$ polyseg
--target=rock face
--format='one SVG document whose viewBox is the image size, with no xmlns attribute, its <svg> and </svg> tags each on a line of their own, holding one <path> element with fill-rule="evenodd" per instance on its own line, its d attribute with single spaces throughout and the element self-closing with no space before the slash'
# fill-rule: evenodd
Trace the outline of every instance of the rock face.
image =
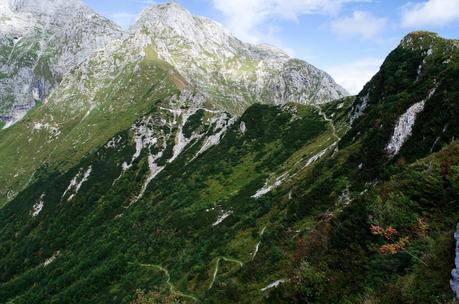
<svg viewBox="0 0 459 304">
<path fill-rule="evenodd" d="M 0 0 L 0 119 L 9 125 L 20 119 L 38 101 L 43 101 L 61 80 L 66 73 L 92 55 L 94 51 L 105 46 L 111 41 L 124 35 L 121 29 L 110 21 L 98 15 L 84 5 L 78 0 Z"/>
<path fill-rule="evenodd" d="M 456 241 L 456 245 L 455 266 L 456 268 L 452 270 L 452 278 L 450 282 L 451 287 L 457 299 L 459 299 L 459 225 L 458 223 L 456 234 L 455 232 L 454 237 Z"/>
<path fill-rule="evenodd" d="M 398 154 L 404 143 L 408 140 L 411 135 L 416 119 L 417 115 L 423 111 L 426 103 L 433 95 L 437 89 L 432 89 L 426 99 L 414 104 L 400 117 L 394 130 L 393 134 L 389 143 L 386 148 L 386 150 L 390 157 L 393 157 Z"/>
<path fill-rule="evenodd" d="M 415 104 L 408 109 L 400 118 L 396 126 L 392 137 L 386 149 L 388 153 L 391 157 L 395 156 L 400 150 L 403 145 L 411 134 L 413 127 L 415 123 L 417 114 L 423 111 L 425 104 L 425 100 Z"/>
<path fill-rule="evenodd" d="M 40 1 L 24 0 L 0 0 L 0 119 L 8 126 L 22 118 L 34 105 L 36 101 L 44 101 L 70 70 L 84 62 L 97 50 L 106 47 L 114 49 L 113 41 L 119 39 L 125 42 L 127 56 L 133 57 L 139 49 L 150 47 L 159 58 L 174 66 L 185 79 L 189 83 L 206 98 L 213 100 L 213 108 L 241 115 L 247 107 L 254 103 L 283 104 L 289 102 L 298 102 L 306 104 L 319 104 L 348 95 L 329 75 L 302 61 L 290 58 L 285 52 L 270 46 L 246 44 L 234 37 L 219 24 L 205 17 L 196 17 L 175 3 L 154 6 L 145 10 L 140 16 L 129 32 L 125 32 L 108 20 L 98 15 L 77 0 L 44 0 Z M 108 72 L 114 68 L 107 65 Z"/>
<path fill-rule="evenodd" d="M 187 81 L 197 88 L 207 97 L 217 101 L 217 106 L 221 109 L 240 115 L 252 103 L 284 104 L 290 102 L 298 102 L 306 104 L 319 104 L 348 95 L 344 89 L 335 83 L 329 75 L 322 71 L 303 61 L 290 58 L 285 52 L 268 45 L 253 45 L 242 42 L 232 35 L 219 24 L 207 18 L 195 16 L 175 3 L 154 6 L 144 10 L 131 29 L 132 33 L 144 33 L 151 37 L 152 44 L 160 59 L 164 60 L 174 66 Z"/>
</svg>

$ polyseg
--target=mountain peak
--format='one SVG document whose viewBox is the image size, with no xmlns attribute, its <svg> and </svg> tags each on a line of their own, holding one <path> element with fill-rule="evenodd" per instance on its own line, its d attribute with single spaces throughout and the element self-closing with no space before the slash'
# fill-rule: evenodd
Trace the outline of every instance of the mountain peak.
<svg viewBox="0 0 459 304">
<path fill-rule="evenodd" d="M 175 2 L 170 2 L 170 3 L 154 5 L 147 8 L 142 11 L 131 28 L 131 31 L 137 31 L 143 28 L 148 28 L 149 31 L 157 34 L 167 32 L 171 33 L 171 31 L 177 35 L 196 42 L 207 37 L 203 37 L 203 32 L 207 32 L 214 35 L 220 36 L 225 30 L 222 26 L 211 20 L 203 17 L 196 17 L 189 11 Z"/>
<path fill-rule="evenodd" d="M 172 10 L 176 10 L 187 11 L 186 9 L 175 1 L 172 1 L 170 2 L 158 5 L 156 6 L 163 9 Z"/>
<path fill-rule="evenodd" d="M 426 31 L 416 31 L 408 34 L 402 39 L 400 45 L 405 48 L 414 49 L 418 49 L 429 48 L 435 41 L 444 40 L 444 39 L 440 37 L 437 33 Z"/>
<path fill-rule="evenodd" d="M 301 61 L 290 60 L 290 56 L 279 49 L 268 45 L 252 45 L 248 43 L 244 43 L 232 34 L 220 24 L 208 18 L 194 15 L 175 2 L 165 4 L 155 5 L 144 10 L 131 29 L 133 35 L 147 36 L 147 40 L 161 59 L 174 66 L 177 70 L 189 83 L 193 83 L 205 96 L 215 101 L 220 108 L 233 113 L 240 114 L 253 102 L 280 104 L 294 101 L 307 104 L 320 103 L 347 95 L 347 93 L 332 80 L 330 76 L 306 63 Z M 317 86 L 322 89 L 316 91 Z M 244 92 L 238 94 L 233 92 Z"/>
<path fill-rule="evenodd" d="M 191 13 L 189 13 L 189 11 L 179 4 L 175 2 L 167 2 L 169 3 L 159 4 L 153 5 L 145 9 L 144 12 L 159 12 L 163 14 L 168 13 L 178 13 L 176 12 L 183 13 L 187 13 L 191 15 Z"/>
<path fill-rule="evenodd" d="M 73 68 L 86 60 L 97 50 L 106 46 L 114 40 L 124 37 L 124 32 L 117 26 L 109 20 L 99 15 L 85 5 L 79 0 L 0 0 L 0 54 L 10 54 L 6 56 L 0 56 L 0 75 L 8 75 L 8 77 L 0 77 L 0 119 L 8 126 L 22 118 L 26 112 L 32 108 L 37 100 L 45 100 L 57 86 L 65 75 Z"/>
<path fill-rule="evenodd" d="M 184 18 L 188 19 L 193 18 L 192 14 L 187 10 L 183 7 L 175 2 L 170 2 L 163 4 L 153 5 L 143 10 L 140 14 L 137 20 L 135 25 L 139 25 L 141 26 L 144 22 L 149 21 L 153 21 L 158 19 L 161 20 L 175 19 L 176 22 L 180 18 Z"/>
<path fill-rule="evenodd" d="M 221 50 L 222 47 L 233 49 L 235 47 L 229 45 L 237 44 L 237 47 L 243 47 L 243 43 L 238 40 L 220 24 L 210 19 L 203 17 L 195 16 L 189 11 L 175 2 L 172 2 L 164 4 L 154 5 L 144 10 L 131 28 L 132 33 L 146 28 L 155 39 L 163 39 L 156 42 L 160 44 L 170 43 L 175 47 L 177 43 L 182 44 L 189 44 L 203 48 L 207 48 L 208 51 L 217 49 Z"/>
<path fill-rule="evenodd" d="M 414 31 L 409 33 L 403 38 L 405 39 L 409 38 L 416 39 L 421 39 L 429 37 L 432 38 L 438 38 L 440 37 L 437 33 L 428 31 Z"/>
</svg>

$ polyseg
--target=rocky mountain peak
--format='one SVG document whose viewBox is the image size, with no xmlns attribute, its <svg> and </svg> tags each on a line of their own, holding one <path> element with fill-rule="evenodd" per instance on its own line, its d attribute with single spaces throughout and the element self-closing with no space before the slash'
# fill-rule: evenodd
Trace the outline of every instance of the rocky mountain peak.
<svg viewBox="0 0 459 304">
<path fill-rule="evenodd" d="M 188 23 L 193 22 L 193 17 L 191 13 L 187 10 L 178 4 L 174 3 L 165 3 L 167 4 L 153 5 L 145 9 L 141 12 L 133 26 L 134 29 L 141 27 L 146 23 L 156 22 L 160 22 L 179 29 L 179 26 Z"/>
<path fill-rule="evenodd" d="M 157 54 L 159 58 L 173 65 L 186 80 L 210 99 L 215 100 L 219 108 L 234 114 L 241 114 L 251 103 L 259 103 L 282 104 L 290 102 L 309 103 L 321 103 L 345 96 L 347 92 L 336 84 L 329 75 L 300 60 L 295 61 L 284 52 L 274 47 L 266 45 L 254 45 L 240 41 L 219 23 L 205 17 L 195 16 L 184 8 L 175 3 L 170 3 L 153 6 L 144 10 L 131 29 L 131 35 L 142 37 L 141 41 L 147 41 Z"/>
<path fill-rule="evenodd" d="M 171 2 L 165 3 L 163 4 L 153 5 L 145 9 L 143 13 L 149 13 L 168 14 L 172 15 L 183 14 L 190 15 L 188 16 L 192 17 L 191 13 L 189 11 L 179 4 L 173 1 Z"/>
<path fill-rule="evenodd" d="M 44 101 L 58 84 L 66 73 L 92 55 L 94 51 L 106 46 L 110 42 L 116 39 L 124 37 L 124 32 L 111 21 L 97 14 L 78 0 L 0 0 L 0 75 L 7 75 L 0 79 L 0 120 L 8 126 L 20 119 L 34 106 L 36 101 Z"/>
<path fill-rule="evenodd" d="M 206 17 L 199 16 L 195 16 L 189 11 L 175 2 L 171 2 L 166 4 L 154 5 L 144 10 L 132 27 L 133 31 L 144 28 L 148 28 L 155 35 L 162 35 L 166 33 L 170 36 L 179 37 L 186 40 L 190 43 L 197 45 L 209 51 L 213 51 L 217 54 L 223 53 L 226 57 L 242 54 L 259 59 L 266 58 L 289 59 L 290 57 L 285 51 L 268 44 L 263 44 L 253 45 L 248 43 L 244 43 L 238 39 L 220 23 Z"/>
<path fill-rule="evenodd" d="M 187 10 L 175 2 L 164 4 L 154 5 L 146 9 L 142 12 L 133 26 L 132 25 L 131 31 L 135 32 L 146 28 L 154 37 L 162 37 L 169 41 L 174 39 L 175 43 L 193 45 L 205 48 L 212 52 L 215 51 L 231 49 L 233 52 L 235 47 L 242 47 L 243 43 L 238 40 L 234 37 L 220 24 L 210 19 L 204 17 L 194 16 Z"/>
</svg>

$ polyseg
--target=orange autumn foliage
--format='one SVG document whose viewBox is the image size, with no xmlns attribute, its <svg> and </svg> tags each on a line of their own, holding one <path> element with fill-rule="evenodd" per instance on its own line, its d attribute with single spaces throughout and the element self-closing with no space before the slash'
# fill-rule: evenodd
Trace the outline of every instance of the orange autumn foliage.
<svg viewBox="0 0 459 304">
<path fill-rule="evenodd" d="M 385 231 L 381 226 L 374 225 L 373 224 L 370 228 L 371 233 L 374 235 L 383 235 Z"/>
<path fill-rule="evenodd" d="M 388 240 L 390 240 L 391 239 L 393 235 L 397 234 L 397 230 L 396 229 L 392 227 L 388 227 L 385 232 L 384 235 L 384 237 Z"/>
<path fill-rule="evenodd" d="M 405 248 L 409 243 L 409 238 L 407 237 L 399 239 L 396 243 L 382 245 L 380 248 L 380 252 L 385 255 L 388 254 L 396 254 Z"/>
<path fill-rule="evenodd" d="M 383 236 L 388 240 L 389 240 L 393 237 L 392 236 L 397 234 L 398 233 L 396 229 L 392 227 L 388 227 L 387 229 L 382 228 L 381 226 L 373 225 L 370 228 L 371 233 L 374 235 L 379 235 Z"/>
<path fill-rule="evenodd" d="M 381 253 L 385 255 L 388 254 L 396 254 L 405 248 L 409 244 L 409 240 L 408 236 L 403 238 L 400 238 L 396 241 L 392 243 L 382 245 L 379 249 Z M 371 234 L 376 235 L 383 236 L 386 240 L 391 241 L 394 236 L 398 234 L 397 230 L 391 226 L 385 229 L 383 227 L 376 225 L 372 225 L 370 228 Z"/>
</svg>

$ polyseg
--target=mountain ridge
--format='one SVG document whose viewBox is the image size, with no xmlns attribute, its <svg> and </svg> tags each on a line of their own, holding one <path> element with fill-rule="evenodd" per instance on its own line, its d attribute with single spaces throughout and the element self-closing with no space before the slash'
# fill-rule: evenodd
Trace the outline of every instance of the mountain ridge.
<svg viewBox="0 0 459 304">
<path fill-rule="evenodd" d="M 126 37 L 112 40 L 66 73 L 44 103 L 33 108 L 22 120 L 0 132 L 0 302 L 20 304 L 75 303 L 201 302 L 206 303 L 450 303 L 453 296 L 449 282 L 455 259 L 453 234 L 459 221 L 459 82 L 459 53 L 456 42 L 425 32 L 409 33 L 386 58 L 380 69 L 357 96 L 345 97 L 326 75 L 299 60 L 292 59 L 268 47 L 254 47 L 241 42 L 210 21 L 203 21 L 178 7 L 164 5 L 150 9 Z M 216 37 L 211 42 L 204 39 L 209 31 Z"/>
<path fill-rule="evenodd" d="M 37 9 L 42 13 L 46 12 L 53 15 L 53 10 L 60 7 L 82 7 L 83 3 L 79 0 L 66 0 L 68 1 L 60 0 L 43 0 L 39 2 L 31 0 L 2 0 L 2 2 L 7 4 L 10 9 L 14 11 L 37 11 Z"/>
<path fill-rule="evenodd" d="M 279 104 L 294 102 L 318 104 L 342 97 L 347 96 L 347 92 L 333 81 L 329 75 L 300 60 L 291 58 L 284 52 L 274 47 L 256 46 L 242 42 L 232 35 L 219 24 L 207 18 L 193 16 L 191 13 L 176 3 L 170 3 L 153 6 L 144 10 L 131 28 L 131 32 L 147 32 L 151 37 L 153 45 L 159 57 L 177 68 L 182 75 L 202 93 L 211 99 L 216 99 L 221 110 L 227 110 L 240 115 L 248 105 L 255 102 Z M 223 104 L 218 99 L 224 100 Z"/>
<path fill-rule="evenodd" d="M 292 59 L 282 51 L 270 46 L 255 46 L 241 42 L 216 22 L 204 17 L 195 17 L 187 10 L 177 4 L 154 5 L 144 10 L 130 30 L 124 31 L 86 7 L 79 1 L 50 1 L 52 8 L 37 17 L 30 15 L 29 11 L 42 11 L 47 5 L 31 1 L 17 1 L 7 2 L 3 0 L 2 5 L 14 5 L 18 11 L 10 17 L 6 15 L 1 19 L 11 23 L 11 18 L 30 20 L 25 23 L 18 22 L 4 42 L 5 54 L 2 72 L 5 76 L 0 79 L 0 91 L 3 95 L 1 107 L 8 126 L 20 119 L 33 105 L 35 100 L 43 101 L 60 81 L 63 75 L 94 54 L 95 50 L 107 46 L 113 39 L 128 39 L 150 41 L 159 58 L 176 67 L 192 86 L 209 99 L 213 99 L 219 109 L 241 114 L 247 106 L 254 102 L 260 102 L 280 104 L 297 100 L 304 103 L 322 103 L 348 94 L 344 89 L 337 85 L 329 75 L 308 64 Z M 60 27 L 66 27 L 65 23 L 49 29 L 50 41 L 46 42 L 33 40 L 27 43 L 39 44 L 39 53 L 30 53 L 31 66 L 17 70 L 17 63 L 11 61 L 12 55 L 25 47 L 26 40 L 21 35 L 31 30 L 29 24 L 36 22 L 49 23 L 48 19 L 56 15 L 56 20 L 70 20 L 74 24 L 81 18 L 102 28 L 101 33 L 90 33 L 97 37 L 86 50 L 79 51 L 77 47 L 60 46 L 47 52 L 47 45 L 58 44 L 56 35 L 67 44 L 72 42 L 72 38 L 62 34 Z M 105 35 L 104 31 L 106 26 L 110 28 L 107 32 L 109 37 L 100 39 L 96 35 Z M 50 51 L 49 64 L 40 57 Z M 275 74 L 279 75 L 276 80 L 270 80 Z M 15 82 L 11 84 L 12 77 L 18 77 Z M 31 83 L 20 86 L 14 83 Z M 71 15 L 61 17 L 62 13 Z M 270 94 L 273 89 L 276 93 Z"/>
<path fill-rule="evenodd" d="M 335 96 L 342 96 L 339 87 L 334 88 L 332 79 L 301 61 L 283 58 L 281 63 L 266 55 L 266 47 L 252 57 L 253 50 L 235 38 L 219 30 L 223 41 L 229 41 L 237 46 L 233 51 L 246 53 L 251 56 L 239 58 L 229 51 L 230 56 L 224 65 L 220 64 L 220 41 L 213 43 L 215 57 L 195 56 L 203 53 L 207 42 L 202 40 L 194 41 L 174 34 L 168 26 L 154 26 L 161 23 L 162 17 L 167 19 L 171 5 L 150 7 L 154 12 L 166 10 L 165 16 L 146 20 L 147 25 L 154 27 L 153 32 L 143 25 L 131 32 L 123 39 L 112 39 L 102 48 L 64 75 L 62 80 L 47 98 L 43 106 L 36 108 L 16 130 L 22 130 L 20 137 L 14 135 L 16 131 L 0 130 L 4 155 L 9 161 L 1 165 L 4 175 L 0 189 L 1 201 L 11 200 L 22 188 L 33 180 L 34 172 L 43 165 L 66 168 L 90 151 L 102 145 L 118 131 L 134 123 L 135 118 L 156 102 L 164 103 L 163 107 L 171 110 L 179 117 L 188 118 L 190 109 L 195 110 L 199 108 L 216 113 L 227 112 L 236 117 L 254 102 L 282 104 L 294 101 L 309 104 L 329 101 Z M 215 23 L 208 21 L 204 25 L 183 8 L 173 5 L 172 16 L 176 10 L 187 16 L 189 22 L 198 22 L 197 28 L 180 26 L 189 30 L 194 30 L 201 38 L 215 27 Z M 126 118 L 121 125 L 114 123 L 102 132 L 90 136 L 93 132 L 88 121 L 99 119 L 117 121 L 116 115 Z M 174 139 L 175 151 L 180 151 L 184 141 L 181 126 L 174 126 L 174 130 L 179 131 Z M 21 158 L 13 158 L 12 147 L 27 152 L 32 146 L 38 152 L 34 155 L 26 153 Z M 174 55 L 173 50 L 178 50 L 175 60 L 164 61 L 162 54 Z M 154 79 L 165 72 L 169 73 L 166 79 Z M 37 134 L 45 135 L 46 141 L 37 140 Z M 148 102 L 142 101 L 142 96 L 151 96 Z M 144 73 L 148 70 L 152 72 L 150 76 Z M 190 73 L 182 73 L 180 68 Z M 137 79 L 138 83 L 134 84 L 133 79 Z M 177 36 L 180 43 L 174 41 Z M 181 102 L 172 102 L 175 98 Z M 119 92 L 117 97 L 113 92 Z"/>
</svg>

